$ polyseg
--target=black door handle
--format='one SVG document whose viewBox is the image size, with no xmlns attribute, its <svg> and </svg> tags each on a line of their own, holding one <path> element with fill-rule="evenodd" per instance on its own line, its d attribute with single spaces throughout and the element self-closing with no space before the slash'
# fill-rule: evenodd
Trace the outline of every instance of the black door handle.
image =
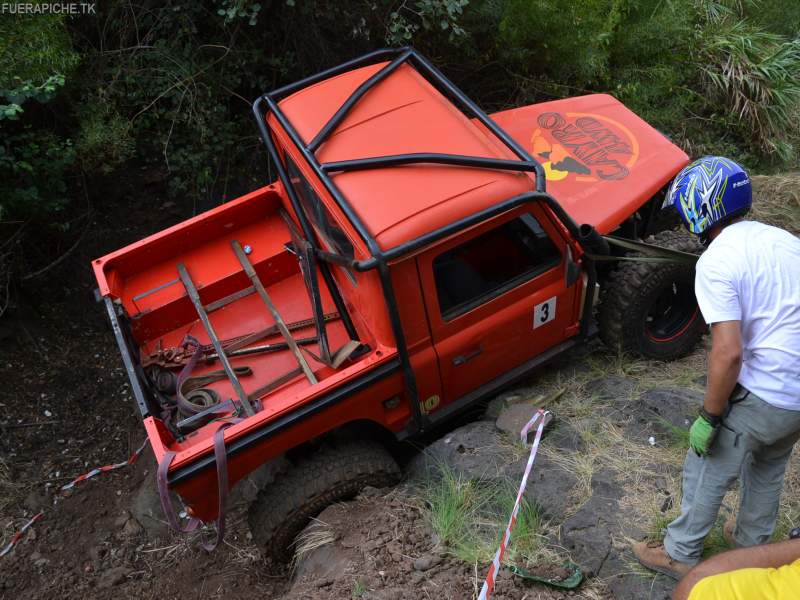
<svg viewBox="0 0 800 600">
<path fill-rule="evenodd" d="M 454 366 L 458 366 L 462 365 L 481 354 L 483 350 L 482 346 L 479 346 L 478 348 L 466 354 L 457 356 L 453 358 L 452 362 Z"/>
</svg>

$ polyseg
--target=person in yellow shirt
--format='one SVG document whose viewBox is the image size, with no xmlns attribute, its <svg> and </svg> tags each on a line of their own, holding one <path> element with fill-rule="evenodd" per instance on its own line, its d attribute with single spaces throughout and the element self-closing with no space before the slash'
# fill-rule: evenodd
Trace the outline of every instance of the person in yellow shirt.
<svg viewBox="0 0 800 600">
<path fill-rule="evenodd" d="M 674 593 L 673 600 L 800 600 L 800 539 L 791 539 L 781 542 L 727 551 L 700 563 L 689 571 L 681 580 Z"/>
</svg>

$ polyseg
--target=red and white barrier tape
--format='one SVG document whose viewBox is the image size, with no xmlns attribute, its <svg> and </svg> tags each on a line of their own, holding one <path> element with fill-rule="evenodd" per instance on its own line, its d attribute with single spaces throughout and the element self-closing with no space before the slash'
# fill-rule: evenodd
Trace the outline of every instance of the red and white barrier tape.
<svg viewBox="0 0 800 600">
<path fill-rule="evenodd" d="M 28 529 L 36 522 L 44 517 L 44 513 L 40 512 L 33 517 L 12 537 L 10 541 L 0 552 L 0 557 L 2 557 L 9 553 L 20 540 Z"/>
<path fill-rule="evenodd" d="M 68 483 L 60 488 L 60 492 L 65 492 L 73 488 L 79 484 L 102 473 L 119 469 L 133 464 L 139 457 L 149 442 L 149 438 L 147 438 L 137 450 L 125 461 L 96 468 Z"/>
<path fill-rule="evenodd" d="M 71 482 L 61 487 L 59 491 L 64 492 L 70 490 L 80 483 L 94 477 L 98 474 L 115 470 L 133 464 L 139 457 L 149 442 L 149 437 L 142 444 L 126 461 L 93 469 L 93 470 L 77 478 Z M 43 511 L 37 514 L 33 517 L 14 535 L 10 541 L 0 552 L 0 558 L 9 553 L 22 538 L 25 532 L 36 522 L 40 520 L 45 516 Z"/>
<path fill-rule="evenodd" d="M 527 485 L 527 481 L 532 469 L 544 428 L 548 421 L 549 411 L 540 408 L 537 412 L 523 428 L 520 434 L 523 443 L 527 445 L 527 437 L 530 430 L 535 424 L 539 422 L 535 437 L 510 518 L 500 545 L 492 561 L 483 586 L 477 600 L 489 600 L 492 594 L 496 578 L 501 566 L 502 560 L 510 540 L 513 529 L 515 525 L 522 498 Z"/>
</svg>

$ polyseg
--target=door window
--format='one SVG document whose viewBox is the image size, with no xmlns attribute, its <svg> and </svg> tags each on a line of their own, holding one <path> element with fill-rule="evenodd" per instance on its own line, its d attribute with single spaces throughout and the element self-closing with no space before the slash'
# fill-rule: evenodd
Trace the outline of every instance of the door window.
<svg viewBox="0 0 800 600">
<path fill-rule="evenodd" d="M 450 320 L 542 273 L 559 264 L 561 257 L 559 251 L 538 222 L 531 214 L 525 214 L 443 253 L 433 259 L 433 269 L 440 311 L 444 320 Z"/>
</svg>

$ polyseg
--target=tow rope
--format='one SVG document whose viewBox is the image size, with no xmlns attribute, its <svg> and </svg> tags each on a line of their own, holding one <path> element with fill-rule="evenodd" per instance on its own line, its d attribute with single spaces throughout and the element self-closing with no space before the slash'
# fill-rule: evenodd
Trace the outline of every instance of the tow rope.
<svg viewBox="0 0 800 600">
<path fill-rule="evenodd" d="M 608 244 L 628 250 L 639 252 L 647 256 L 617 256 L 586 253 L 586 257 L 596 262 L 622 261 L 663 264 L 671 264 L 675 263 L 693 265 L 698 261 L 700 255 L 654 245 L 643 242 L 611 236 L 601 236 Z"/>
<path fill-rule="evenodd" d="M 477 600 L 490 600 L 497 576 L 515 524 L 523 495 L 527 486 L 527 482 L 533 466 L 545 425 L 549 422 L 547 418 L 553 414 L 543 409 L 539 409 L 523 428 L 520 433 L 520 437 L 523 444 L 527 445 L 529 431 L 538 421 L 538 425 L 533 443 L 510 518 L 499 547 L 491 563 L 485 581 Z"/>
</svg>

